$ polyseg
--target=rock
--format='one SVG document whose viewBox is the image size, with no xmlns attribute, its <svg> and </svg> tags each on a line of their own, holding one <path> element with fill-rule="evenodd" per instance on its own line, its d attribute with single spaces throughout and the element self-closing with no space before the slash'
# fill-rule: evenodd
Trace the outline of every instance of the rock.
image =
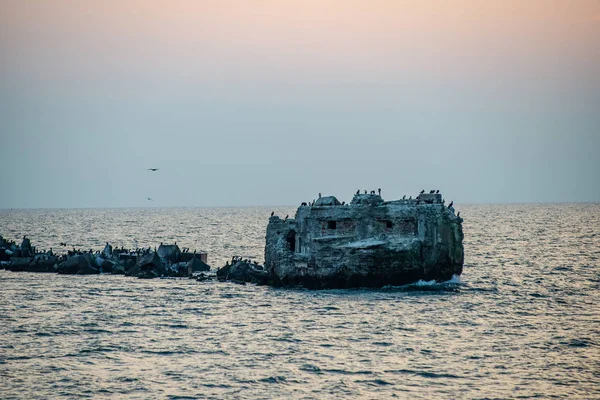
<svg viewBox="0 0 600 400">
<path fill-rule="evenodd" d="M 111 258 L 113 254 L 113 249 L 111 245 L 107 242 L 102 252 L 102 255 L 106 258 Z"/>
<path fill-rule="evenodd" d="M 102 260 L 100 266 L 100 268 L 101 272 L 106 273 L 112 273 L 115 266 L 117 266 L 117 263 L 113 261 L 107 260 Z M 123 274 L 124 272 L 124 267 L 123 269 Z"/>
<path fill-rule="evenodd" d="M 24 237 L 21 244 L 20 248 L 22 253 L 21 253 L 23 257 L 30 257 L 34 255 L 33 248 L 32 250 L 31 242 L 29 238 Z"/>
<path fill-rule="evenodd" d="M 147 279 L 160 276 L 165 273 L 165 267 L 159 255 L 155 252 L 151 252 L 149 253 L 140 255 L 137 260 L 136 264 L 130 268 L 126 269 L 126 275 L 135 276 Z"/>
<path fill-rule="evenodd" d="M 157 251 L 158 255 L 163 262 L 168 263 L 175 263 L 179 262 L 179 259 L 181 252 L 179 248 L 176 244 L 170 245 L 161 244 Z"/>
<path fill-rule="evenodd" d="M 210 266 L 201 261 L 200 259 L 196 258 L 191 258 L 187 263 L 188 275 L 192 275 L 193 273 L 200 272 L 210 271 Z"/>
<path fill-rule="evenodd" d="M 6 269 L 7 269 L 14 272 L 21 271 L 26 271 L 29 264 L 33 262 L 33 258 L 31 257 L 11 257 L 10 261 Z"/>
<path fill-rule="evenodd" d="M 233 281 L 252 282 L 250 283 L 264 284 L 271 276 L 264 270 L 262 266 L 254 264 L 252 262 L 240 260 L 232 265 L 227 265 L 217 271 L 217 279 L 221 281 L 228 280 Z"/>
<path fill-rule="evenodd" d="M 125 266 L 121 264 L 117 264 L 115 265 L 114 265 L 111 272 L 113 273 L 111 274 L 116 274 L 125 275 Z"/>
<path fill-rule="evenodd" d="M 356 194 L 350 205 L 339 206 L 332 199 L 323 200 L 323 204 L 299 207 L 294 219 L 283 220 L 277 217 L 270 217 L 267 229 L 265 253 L 266 280 L 277 286 L 291 286 L 300 285 L 311 288 L 378 287 L 388 285 L 401 285 L 415 282 L 421 279 L 443 281 L 461 274 L 464 260 L 462 221 L 443 205 L 441 194 L 432 194 L 420 200 L 400 200 L 384 202 L 381 196 L 372 194 Z"/>
<path fill-rule="evenodd" d="M 87 258 L 83 255 L 76 254 L 70 257 L 63 263 L 59 264 L 57 273 L 62 274 L 95 274 L 99 273 L 98 269 L 91 266 Z"/>
</svg>

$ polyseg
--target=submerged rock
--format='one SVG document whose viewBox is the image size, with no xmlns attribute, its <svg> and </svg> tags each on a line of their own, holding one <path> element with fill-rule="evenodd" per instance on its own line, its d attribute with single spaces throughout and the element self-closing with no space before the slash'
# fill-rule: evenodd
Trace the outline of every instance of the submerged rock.
<svg viewBox="0 0 600 400">
<path fill-rule="evenodd" d="M 295 218 L 283 220 L 276 216 L 270 218 L 267 228 L 265 252 L 265 266 L 272 284 L 280 286 L 300 285 L 311 288 L 378 287 L 388 285 L 401 285 L 415 282 L 421 279 L 442 281 L 461 274 L 464 260 L 462 220 L 444 205 L 441 194 L 423 194 L 416 199 L 384 202 L 380 195 L 372 194 L 357 194 L 350 205 L 342 205 L 328 197 L 312 206 L 305 205 L 298 208 Z"/>
</svg>

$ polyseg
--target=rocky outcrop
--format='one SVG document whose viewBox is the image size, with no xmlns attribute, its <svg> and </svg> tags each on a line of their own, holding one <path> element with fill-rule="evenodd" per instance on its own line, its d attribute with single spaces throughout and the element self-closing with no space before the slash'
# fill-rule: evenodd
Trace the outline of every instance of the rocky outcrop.
<svg viewBox="0 0 600 400">
<path fill-rule="evenodd" d="M 330 196 L 319 199 L 314 206 L 304 205 L 298 208 L 294 219 L 283 220 L 276 216 L 270 218 L 267 228 L 265 252 L 265 267 L 274 285 L 283 286 L 300 285 L 311 288 L 377 287 L 388 285 L 401 285 L 415 282 L 421 279 L 444 281 L 461 274 L 464 260 L 462 219 L 454 215 L 454 210 L 445 207 L 441 194 L 423 194 L 415 199 L 384 202 L 380 195 L 372 194 L 356 194 L 350 205 L 342 205 Z"/>
<path fill-rule="evenodd" d="M 270 279 L 270 274 L 264 270 L 264 267 L 248 260 L 238 259 L 232 262 L 232 264 L 227 263 L 225 266 L 217 270 L 216 274 L 219 281 L 231 281 L 236 283 L 245 282 L 260 284 L 268 284 Z"/>
</svg>

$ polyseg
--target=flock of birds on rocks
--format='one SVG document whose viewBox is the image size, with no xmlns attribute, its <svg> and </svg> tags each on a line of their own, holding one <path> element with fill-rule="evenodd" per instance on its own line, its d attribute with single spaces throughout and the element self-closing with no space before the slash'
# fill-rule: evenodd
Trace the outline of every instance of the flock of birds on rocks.
<svg viewBox="0 0 600 400">
<path fill-rule="evenodd" d="M 437 202 L 433 199 L 425 199 L 421 200 L 421 195 L 425 193 L 424 188 L 415 199 L 417 205 L 422 202 L 425 204 L 433 204 Z M 381 188 L 376 190 L 378 191 L 372 190 L 368 193 L 368 191 L 364 189 L 364 194 L 378 195 L 381 196 Z M 312 202 L 302 202 L 299 206 L 306 207 L 310 207 L 315 205 L 316 199 L 313 199 Z M 453 214 L 454 211 L 453 206 L 455 202 L 451 201 L 447 207 Z M 440 190 L 433 189 L 429 191 L 429 194 L 439 194 Z M 413 200 L 412 195 L 407 199 L 405 194 L 401 200 Z M 441 203 L 444 208 L 445 205 L 445 200 L 442 198 Z M 360 195 L 361 193 L 360 188 L 354 195 Z M 269 216 L 273 217 L 275 213 L 273 210 Z M 289 214 L 285 216 L 284 220 L 287 220 L 289 218 Z M 460 218 L 460 211 L 455 215 Z M 319 200 L 322 196 L 322 194 L 318 193 Z M 345 200 L 340 205 L 346 205 Z"/>
</svg>

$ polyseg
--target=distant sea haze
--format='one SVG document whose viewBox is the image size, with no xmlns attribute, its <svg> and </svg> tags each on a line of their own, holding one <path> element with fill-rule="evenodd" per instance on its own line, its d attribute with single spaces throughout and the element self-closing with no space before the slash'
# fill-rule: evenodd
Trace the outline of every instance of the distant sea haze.
<svg viewBox="0 0 600 400">
<path fill-rule="evenodd" d="M 143 280 L 113 275 L 75 276 L 0 271 L 0 398 L 46 399 L 55 397 L 192 398 L 416 398 L 599 398 L 600 334 L 598 305 L 600 300 L 600 204 L 565 204 L 457 205 L 464 220 L 465 267 L 462 276 L 444 284 L 430 282 L 372 290 L 334 290 L 314 291 L 178 279 Z M 107 241 L 118 247 L 153 247 L 163 242 L 208 252 L 208 262 L 215 270 L 236 255 L 263 262 L 265 230 L 270 212 L 293 216 L 296 208 L 249 207 L 235 208 L 0 210 L 0 235 L 17 240 L 26 234 L 39 249 L 61 249 L 60 242 L 82 249 L 100 249 Z"/>
</svg>

